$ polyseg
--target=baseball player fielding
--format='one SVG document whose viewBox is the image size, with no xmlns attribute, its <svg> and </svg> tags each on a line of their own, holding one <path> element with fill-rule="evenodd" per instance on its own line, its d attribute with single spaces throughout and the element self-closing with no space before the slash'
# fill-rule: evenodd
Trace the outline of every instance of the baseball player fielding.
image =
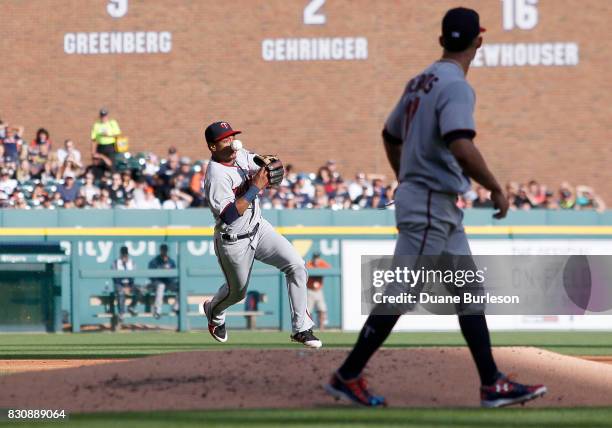
<svg viewBox="0 0 612 428">
<path fill-rule="evenodd" d="M 205 139 L 212 156 L 204 180 L 204 191 L 216 222 L 214 236 L 215 253 L 226 280 L 212 299 L 202 303 L 200 310 L 208 319 L 208 329 L 213 338 L 220 342 L 227 342 L 228 336 L 225 320 L 225 312 L 229 307 L 245 298 L 254 260 L 274 266 L 285 274 L 287 284 L 292 328 L 291 340 L 310 348 L 320 348 L 323 344 L 312 332 L 314 324 L 307 310 L 307 272 L 304 261 L 289 241 L 277 232 L 262 216 L 258 195 L 269 185 L 279 185 L 283 178 L 284 170 L 282 163 L 277 157 L 269 155 L 260 156 L 249 152 L 236 142 L 235 135 L 242 132 L 234 129 L 226 122 L 215 122 L 205 129 Z"/>
</svg>

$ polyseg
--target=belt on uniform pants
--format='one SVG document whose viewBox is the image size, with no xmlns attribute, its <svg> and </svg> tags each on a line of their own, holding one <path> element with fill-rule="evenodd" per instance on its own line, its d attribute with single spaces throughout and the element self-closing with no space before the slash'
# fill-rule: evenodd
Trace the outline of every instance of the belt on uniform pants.
<svg viewBox="0 0 612 428">
<path fill-rule="evenodd" d="M 229 234 L 225 233 L 221 234 L 221 238 L 225 240 L 234 241 L 252 237 L 253 236 L 257 233 L 259 227 L 259 223 L 257 223 L 253 229 L 250 232 L 243 234 L 238 235 L 234 234 Z"/>
</svg>

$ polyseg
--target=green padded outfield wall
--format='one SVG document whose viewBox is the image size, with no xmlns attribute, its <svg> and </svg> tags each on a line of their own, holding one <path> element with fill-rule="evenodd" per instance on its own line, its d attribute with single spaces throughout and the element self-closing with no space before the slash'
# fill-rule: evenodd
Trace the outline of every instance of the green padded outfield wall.
<svg viewBox="0 0 612 428">
<path fill-rule="evenodd" d="M 123 244 L 128 246 L 138 269 L 146 269 L 149 260 L 156 255 L 161 242 L 169 242 L 172 256 L 177 259 L 186 272 L 181 283 L 188 295 L 212 295 L 224 280 L 214 253 L 210 231 L 200 233 L 214 224 L 209 210 L 195 209 L 177 211 L 157 210 L 32 210 L 28 211 L 0 210 L 0 239 L 6 241 L 20 241 L 61 240 L 67 251 L 78 251 L 78 271 L 107 270 Z M 390 239 L 394 237 L 394 210 L 337 211 L 323 210 L 302 210 L 280 211 L 271 210 L 264 213 L 265 218 L 283 231 L 307 261 L 316 250 L 332 267 L 325 279 L 324 290 L 329 309 L 329 327 L 340 327 L 341 303 L 340 252 L 342 239 L 362 238 Z M 505 230 L 503 226 L 528 226 L 522 232 L 521 238 L 537 237 L 546 232 L 546 238 L 581 236 L 584 231 L 579 227 L 588 227 L 589 238 L 605 237 L 611 238 L 612 213 L 549 211 L 512 212 L 502 221 L 493 221 L 490 210 L 468 210 L 465 216 L 465 225 L 472 226 L 471 238 L 485 237 L 489 238 L 512 239 L 518 228 Z M 249 289 L 265 293 L 268 298 L 258 309 L 269 313 L 257 319 L 257 327 L 289 329 L 286 291 L 282 274 L 260 263 L 255 263 Z M 112 289 L 112 279 L 89 278 L 83 280 L 78 273 L 62 283 L 62 309 L 67 319 L 71 310 L 71 289 L 78 286 L 78 305 L 80 325 L 108 323 L 108 319 L 95 316 L 103 309 L 89 305 L 91 297 Z M 206 328 L 203 317 L 190 316 L 186 328 Z M 230 317 L 227 321 L 231 327 L 246 327 L 244 317 Z M 176 326 L 177 319 L 166 317 L 159 321 L 147 320 L 145 322 Z M 563 225 L 558 236 L 547 232 Z M 194 227 L 200 231 L 198 236 L 187 235 Z M 185 243 L 186 251 L 177 254 L 180 243 Z M 136 283 L 145 283 L 148 278 L 139 278 Z M 193 304 L 188 311 L 196 311 Z"/>
</svg>

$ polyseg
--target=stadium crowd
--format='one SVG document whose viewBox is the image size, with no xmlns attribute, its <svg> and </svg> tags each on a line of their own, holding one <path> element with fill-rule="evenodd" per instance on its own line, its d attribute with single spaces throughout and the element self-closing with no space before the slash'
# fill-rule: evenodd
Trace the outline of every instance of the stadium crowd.
<svg viewBox="0 0 612 428">
<path fill-rule="evenodd" d="M 176 147 L 170 147 L 162 158 L 152 153 L 140 153 L 132 155 L 128 152 L 118 153 L 92 150 L 91 161 L 87 162 L 72 140 L 68 139 L 56 148 L 47 129 L 39 128 L 33 141 L 28 142 L 23 139 L 24 127 L 12 127 L 0 122 L 0 207 L 20 209 L 88 208 L 181 209 L 189 207 L 207 207 L 201 185 L 209 160 L 192 161 L 189 157 L 181 155 Z M 349 180 L 345 180 L 338 170 L 336 162 L 329 160 L 314 173 L 296 172 L 290 164 L 286 166 L 286 175 L 280 187 L 267 189 L 261 198 L 262 208 L 277 209 L 307 208 L 318 209 L 394 209 L 393 198 L 396 182 L 388 182 L 383 175 L 359 173 Z M 512 210 L 542 209 L 581 210 L 605 210 L 605 204 L 590 186 L 573 186 L 563 182 L 556 191 L 533 180 L 523 184 L 511 182 L 505 186 Z M 493 208 L 488 193 L 483 187 L 477 187 L 457 199 L 460 208 Z"/>
</svg>

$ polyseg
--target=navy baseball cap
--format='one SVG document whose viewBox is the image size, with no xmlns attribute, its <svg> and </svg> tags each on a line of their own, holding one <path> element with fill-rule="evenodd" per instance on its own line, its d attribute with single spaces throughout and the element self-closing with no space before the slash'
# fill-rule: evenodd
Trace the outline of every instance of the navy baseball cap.
<svg viewBox="0 0 612 428">
<path fill-rule="evenodd" d="M 442 21 L 442 35 L 444 48 L 450 51 L 455 52 L 464 51 L 478 35 L 487 30 L 480 26 L 479 16 L 476 10 L 460 7 L 449 10 L 445 15 Z"/>
<path fill-rule="evenodd" d="M 210 124 L 205 131 L 205 138 L 208 144 L 213 144 L 228 137 L 234 135 L 239 134 L 242 132 L 237 130 L 233 130 L 230 124 L 226 122 L 221 121 Z"/>
</svg>

